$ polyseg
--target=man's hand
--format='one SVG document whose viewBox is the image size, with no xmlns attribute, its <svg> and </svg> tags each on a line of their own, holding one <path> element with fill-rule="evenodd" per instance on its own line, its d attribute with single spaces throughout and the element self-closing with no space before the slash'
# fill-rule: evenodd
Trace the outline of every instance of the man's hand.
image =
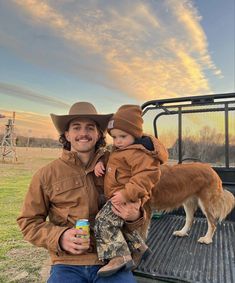
<svg viewBox="0 0 235 283">
<path fill-rule="evenodd" d="M 81 236 L 87 235 L 85 231 L 80 230 L 73 228 L 66 230 L 61 236 L 59 242 L 60 246 L 63 250 L 68 252 L 72 254 L 82 254 L 86 252 L 89 248 L 90 242 L 90 240 L 86 238 L 82 238 Z"/>
<path fill-rule="evenodd" d="M 123 195 L 121 191 L 117 191 L 119 192 L 114 193 L 112 199 L 111 197 L 111 201 L 113 205 L 126 204 L 127 200 L 126 199 Z"/>
<path fill-rule="evenodd" d="M 94 172 L 97 177 L 103 176 L 101 175 L 104 175 L 105 171 L 105 169 L 104 165 L 102 161 L 100 161 L 95 165 Z"/>
<path fill-rule="evenodd" d="M 135 221 L 140 218 L 140 210 L 141 202 L 140 200 L 136 202 L 128 202 L 125 204 L 118 204 L 112 203 L 112 208 L 113 212 L 124 220 L 127 221 Z"/>
</svg>

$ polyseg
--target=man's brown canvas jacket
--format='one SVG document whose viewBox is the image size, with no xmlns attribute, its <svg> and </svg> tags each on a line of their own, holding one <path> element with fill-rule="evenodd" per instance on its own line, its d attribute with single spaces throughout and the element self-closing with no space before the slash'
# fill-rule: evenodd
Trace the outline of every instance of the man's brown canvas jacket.
<svg viewBox="0 0 235 283">
<path fill-rule="evenodd" d="M 92 229 L 96 215 L 99 209 L 101 190 L 103 183 L 102 178 L 96 178 L 93 172 L 94 167 L 98 159 L 103 155 L 103 151 L 99 150 L 95 155 L 91 162 L 85 168 L 77 156 L 77 153 L 63 150 L 62 156 L 39 170 L 33 177 L 23 205 L 21 213 L 17 220 L 24 236 L 24 239 L 39 247 L 43 247 L 49 250 L 51 256 L 52 264 L 96 265 L 101 264 L 97 257 L 94 238 Z M 61 250 L 59 243 L 59 239 L 63 232 L 69 228 L 73 227 L 77 219 L 89 219 L 91 227 L 91 248 L 86 254 L 80 255 L 73 255 Z M 126 228 L 132 231 L 144 223 L 145 213 L 142 218 L 132 223 L 126 223 Z"/>
</svg>

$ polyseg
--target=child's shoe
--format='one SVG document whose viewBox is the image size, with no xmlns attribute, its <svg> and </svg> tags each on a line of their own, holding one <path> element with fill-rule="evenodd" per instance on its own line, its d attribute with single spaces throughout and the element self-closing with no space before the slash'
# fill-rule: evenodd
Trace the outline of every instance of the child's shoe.
<svg viewBox="0 0 235 283">
<path fill-rule="evenodd" d="M 125 256 L 120 256 L 112 258 L 106 266 L 101 267 L 97 273 L 99 276 L 104 277 L 109 276 L 115 273 L 122 268 L 125 267 L 125 270 L 131 270 L 134 266 L 134 261 L 133 261 L 131 256 L 129 255 Z"/>
<path fill-rule="evenodd" d="M 141 261 L 142 260 L 146 260 L 146 259 L 150 254 L 151 256 L 152 251 L 146 244 L 142 244 L 141 247 L 139 247 L 134 253 L 133 251 L 132 258 L 133 260 L 135 265 L 134 265 L 133 269 L 137 268 L 137 267 Z"/>
<path fill-rule="evenodd" d="M 152 250 L 144 243 L 137 249 L 137 253 L 139 253 L 141 257 L 141 259 L 145 260 L 152 252 Z"/>
</svg>

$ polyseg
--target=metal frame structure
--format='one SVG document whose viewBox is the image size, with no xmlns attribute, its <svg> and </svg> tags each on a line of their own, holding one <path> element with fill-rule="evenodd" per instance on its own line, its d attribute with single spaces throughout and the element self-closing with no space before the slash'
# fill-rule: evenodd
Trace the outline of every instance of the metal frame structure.
<svg viewBox="0 0 235 283">
<path fill-rule="evenodd" d="M 229 164 L 229 111 L 235 111 L 235 93 L 226 93 L 224 94 L 217 94 L 200 96 L 186 97 L 174 98 L 170 99 L 152 100 L 147 102 L 142 105 L 143 115 L 144 115 L 149 111 L 158 109 L 162 111 L 162 112 L 156 115 L 153 122 L 154 133 L 156 137 L 158 136 L 157 125 L 157 121 L 160 116 L 167 115 L 178 115 L 178 163 L 182 163 L 184 161 L 182 158 L 182 116 L 185 114 L 192 113 L 215 112 L 224 112 L 225 122 L 225 168 L 229 169 L 230 165 Z M 197 110 L 192 108 L 197 105 Z M 206 109 L 205 106 L 213 106 Z M 202 108 L 199 107 L 202 106 Z"/>
<path fill-rule="evenodd" d="M 13 118 L 8 120 L 7 124 L 5 126 L 5 130 L 1 144 L 1 158 L 4 162 L 6 157 L 10 157 L 14 163 L 15 162 L 17 161 L 16 149 L 14 128 L 15 120 L 15 112 L 13 112 Z"/>
</svg>

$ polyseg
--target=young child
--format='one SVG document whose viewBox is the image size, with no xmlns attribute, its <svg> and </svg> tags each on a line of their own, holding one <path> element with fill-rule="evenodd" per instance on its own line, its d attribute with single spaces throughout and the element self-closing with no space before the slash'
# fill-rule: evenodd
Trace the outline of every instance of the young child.
<svg viewBox="0 0 235 283">
<path fill-rule="evenodd" d="M 151 190 L 159 180 L 160 176 L 160 164 L 167 160 L 168 154 L 164 146 L 156 138 L 144 135 L 142 128 L 143 121 L 141 108 L 136 105 L 122 105 L 110 120 L 108 126 L 108 132 L 113 139 L 113 148 L 107 163 L 106 170 L 102 161 L 98 162 L 95 167 L 95 172 L 96 176 L 102 176 L 106 172 L 104 180 L 104 191 L 105 195 L 108 200 L 96 217 L 95 232 L 98 256 L 101 261 L 110 261 L 106 265 L 99 269 L 98 274 L 101 276 L 109 276 L 124 267 L 131 270 L 134 266 L 131 254 L 137 253 L 144 257 L 151 252 L 137 231 L 127 231 L 124 226 L 124 220 L 116 215 L 112 210 L 112 204 L 119 203 L 123 203 L 141 201 L 142 207 L 148 201 L 151 196 Z"/>
</svg>

